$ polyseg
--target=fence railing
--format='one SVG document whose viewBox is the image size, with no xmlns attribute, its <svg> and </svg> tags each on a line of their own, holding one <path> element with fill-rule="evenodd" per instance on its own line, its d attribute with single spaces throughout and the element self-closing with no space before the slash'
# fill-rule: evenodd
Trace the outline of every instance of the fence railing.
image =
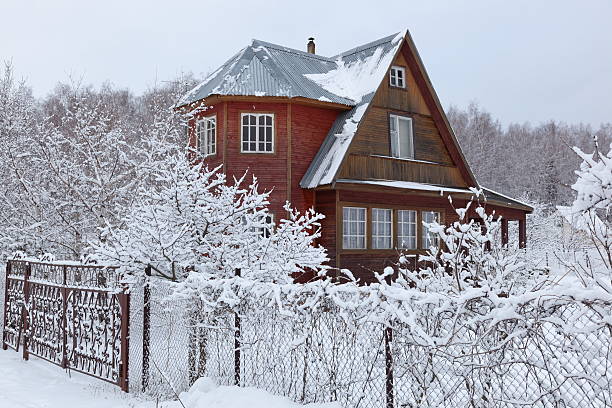
<svg viewBox="0 0 612 408">
<path fill-rule="evenodd" d="M 31 354 L 67 369 L 84 373 L 118 385 L 124 390 L 128 391 L 129 321 L 130 295 L 121 288 L 115 268 L 67 264 L 34 262 L 22 260 L 12 260 L 7 263 L 4 279 L 5 287 L 3 306 L 4 312 L 2 339 L 2 349 L 11 348 L 21 352 L 26 361 Z"/>
<path fill-rule="evenodd" d="M 414 336 L 413 327 L 404 323 L 386 324 L 366 320 L 353 322 L 343 319 L 341 310 L 329 303 L 313 314 L 288 316 L 266 302 L 253 299 L 243 302 L 239 309 L 198 315 L 197 300 L 165 302 L 172 289 L 171 285 L 156 281 L 148 291 L 148 322 L 143 325 L 143 333 L 133 345 L 134 356 L 139 357 L 132 367 L 132 376 L 141 375 L 138 390 L 168 396 L 186 390 L 198 377 L 207 376 L 224 385 L 254 386 L 302 403 L 339 401 L 343 407 L 387 408 L 398 407 L 520 407 L 524 406 L 561 407 L 606 407 L 612 405 L 612 338 L 609 325 L 602 325 L 599 310 L 609 310 L 612 306 L 604 302 L 599 305 L 576 302 L 529 302 L 523 307 L 524 315 L 519 319 L 510 319 L 496 325 L 494 330 L 486 324 L 470 326 L 469 317 L 432 313 L 431 325 L 438 325 L 453 334 L 452 338 L 432 336 L 431 342 L 426 344 Z"/>
</svg>

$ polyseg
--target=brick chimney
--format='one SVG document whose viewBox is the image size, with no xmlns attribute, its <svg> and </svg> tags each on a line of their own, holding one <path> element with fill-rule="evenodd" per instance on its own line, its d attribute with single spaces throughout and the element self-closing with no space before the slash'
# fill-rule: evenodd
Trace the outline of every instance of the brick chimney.
<svg viewBox="0 0 612 408">
<path fill-rule="evenodd" d="M 314 39 L 315 38 L 311 37 L 308 39 L 309 41 L 307 45 L 307 52 L 313 54 L 315 54 L 315 46 Z"/>
</svg>

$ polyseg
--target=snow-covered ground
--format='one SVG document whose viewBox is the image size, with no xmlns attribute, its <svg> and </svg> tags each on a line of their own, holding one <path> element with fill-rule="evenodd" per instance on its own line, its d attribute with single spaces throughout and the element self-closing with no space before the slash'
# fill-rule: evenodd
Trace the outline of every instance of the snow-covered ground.
<svg viewBox="0 0 612 408">
<path fill-rule="evenodd" d="M 218 386 L 208 379 L 199 379 L 189 391 L 180 395 L 181 401 L 168 401 L 162 402 L 148 401 L 141 397 L 124 393 L 117 387 L 78 373 L 68 374 L 60 368 L 34 357 L 27 361 L 22 360 L 21 354 L 11 350 L 5 351 L 0 350 L 0 407 L 13 408 L 155 408 L 243 408 L 341 408 L 335 404 L 320 404 L 300 405 L 292 402 L 285 398 L 272 395 L 260 389 Z"/>
</svg>

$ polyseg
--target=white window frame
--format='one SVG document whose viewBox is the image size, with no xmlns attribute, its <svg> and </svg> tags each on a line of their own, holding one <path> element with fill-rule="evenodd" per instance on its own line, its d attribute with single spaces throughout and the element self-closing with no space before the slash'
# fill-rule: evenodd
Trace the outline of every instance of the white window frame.
<svg viewBox="0 0 612 408">
<path fill-rule="evenodd" d="M 393 228 L 393 210 L 386 208 L 372 208 L 371 212 L 372 228 L 371 226 L 372 236 L 372 242 L 371 240 L 372 249 L 392 249 L 393 245 L 393 237 L 394 233 Z M 384 224 L 388 224 L 389 228 L 389 234 L 387 235 L 380 233 L 380 229 L 384 228 Z M 378 246 L 378 239 L 388 239 L 388 245 L 384 246 Z M 389 220 L 387 221 L 381 217 L 381 213 L 389 214 Z"/>
<path fill-rule="evenodd" d="M 422 224 L 422 248 L 427 249 L 433 246 L 439 246 L 439 236 L 436 234 L 430 233 L 428 227 Z M 432 223 L 437 215 L 436 221 L 441 224 L 441 213 L 438 211 L 421 211 L 421 217 L 422 223 Z M 429 215 L 434 215 L 434 219 L 429 220 L 427 219 Z"/>
<path fill-rule="evenodd" d="M 367 240 L 368 232 L 367 217 L 367 208 L 346 206 L 347 207 L 343 207 L 342 220 L 343 222 L 342 249 L 367 249 Z M 350 230 L 350 224 L 353 223 L 363 224 L 363 234 L 356 233 L 351 235 Z M 356 242 L 362 238 L 363 238 L 363 246 L 352 246 L 350 243 L 352 238 L 356 238 Z M 363 220 L 359 219 L 355 219 L 351 217 L 351 211 L 354 214 L 363 214 Z M 358 230 L 357 226 L 354 230 Z"/>
<path fill-rule="evenodd" d="M 397 211 L 397 224 L 398 222 L 397 231 L 397 247 L 401 249 L 406 249 L 413 250 L 417 249 L 418 238 L 417 223 L 417 210 L 406 210 L 402 209 Z M 402 231 L 404 231 L 403 225 L 413 225 L 413 235 L 401 235 Z M 412 221 L 409 216 L 406 221 L 404 213 L 408 213 L 412 214 Z"/>
<path fill-rule="evenodd" d="M 395 158 L 410 159 L 414 159 L 414 131 L 412 118 L 405 116 L 393 114 L 389 114 L 389 133 L 391 148 L 391 156 Z M 400 121 L 406 121 L 408 124 L 409 133 L 408 137 L 410 141 L 410 148 L 408 152 L 402 152 L 401 149 L 399 129 Z"/>
<path fill-rule="evenodd" d="M 198 120 L 196 123 L 196 143 L 198 151 L 205 157 L 216 155 L 217 139 L 217 124 L 216 115 L 212 115 Z M 213 133 L 212 138 L 208 137 L 211 130 Z M 209 127 L 212 122 L 213 127 L 209 129 Z"/>
<path fill-rule="evenodd" d="M 389 80 L 390 86 L 400 88 L 406 88 L 406 71 L 404 67 L 398 66 L 392 66 L 390 70 Z M 401 76 L 397 74 L 401 71 Z"/>
<path fill-rule="evenodd" d="M 241 135 L 240 142 L 240 149 L 241 153 L 263 153 L 272 154 L 275 150 L 275 115 L 272 113 L 242 113 L 240 121 L 240 131 Z M 244 116 L 256 116 L 255 135 L 255 150 L 245 150 L 244 147 L 245 140 L 244 127 Z M 260 135 L 259 117 L 271 117 L 271 150 L 266 150 L 266 146 L 265 133 Z M 260 150 L 260 144 L 262 140 L 264 144 L 264 150 Z M 249 139 L 246 144 L 249 145 L 252 143 Z M 264 124 L 264 130 L 268 125 Z M 260 137 L 264 138 L 260 141 Z"/>
</svg>

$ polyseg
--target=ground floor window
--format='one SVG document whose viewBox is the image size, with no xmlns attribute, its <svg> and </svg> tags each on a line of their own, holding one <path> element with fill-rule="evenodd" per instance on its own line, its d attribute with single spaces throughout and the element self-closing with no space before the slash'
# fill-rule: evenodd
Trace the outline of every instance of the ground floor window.
<svg viewBox="0 0 612 408">
<path fill-rule="evenodd" d="M 392 210 L 388 209 L 372 208 L 372 249 L 392 249 Z"/>
<path fill-rule="evenodd" d="M 343 208 L 342 217 L 343 242 L 342 249 L 363 249 L 382 250 L 395 248 L 413 250 L 421 249 L 425 250 L 439 244 L 438 235 L 431 232 L 423 223 L 441 222 L 441 212 L 437 211 L 412 209 L 347 206 Z"/>
<path fill-rule="evenodd" d="M 366 208 L 352 207 L 343 207 L 343 249 L 366 249 Z"/>
<path fill-rule="evenodd" d="M 398 248 L 407 249 L 416 249 L 417 247 L 416 236 L 417 224 L 416 220 L 417 216 L 417 212 L 414 210 L 397 210 L 398 234 L 398 239 L 397 244 Z"/>
<path fill-rule="evenodd" d="M 431 232 L 427 226 L 423 225 L 422 228 L 422 246 L 425 250 L 432 246 L 437 246 L 439 237 L 438 235 Z M 440 213 L 433 211 L 423 211 L 422 214 L 422 218 L 423 223 L 427 223 L 440 222 Z"/>
</svg>

